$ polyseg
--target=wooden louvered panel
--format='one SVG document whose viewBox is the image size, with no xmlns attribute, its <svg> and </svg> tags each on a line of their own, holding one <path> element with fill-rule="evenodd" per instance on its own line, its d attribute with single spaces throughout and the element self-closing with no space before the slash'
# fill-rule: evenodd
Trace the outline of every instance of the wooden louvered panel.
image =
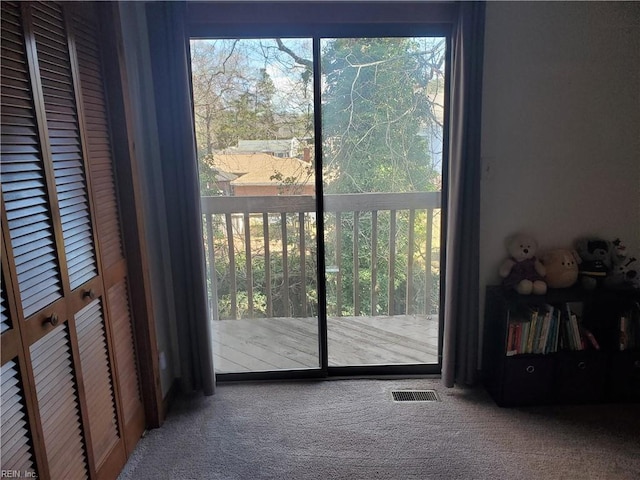
<svg viewBox="0 0 640 480">
<path fill-rule="evenodd" d="M 32 100 L 18 5 L 2 1 L 2 29 L 0 85 L 2 94 L 1 120 L 2 138 L 2 151 L 0 163 L 2 189 L 24 316 L 28 317 L 61 297 L 62 289 L 60 280 L 43 165 Z"/>
<path fill-rule="evenodd" d="M 54 170 L 70 285 L 73 290 L 97 275 L 97 267 L 93 242 L 93 236 L 81 144 L 75 104 L 75 96 L 62 9 L 58 4 L 49 3 L 34 5 L 32 14 L 47 122 L 47 126 Z"/>
<path fill-rule="evenodd" d="M 112 330 L 114 337 L 114 351 L 118 367 L 117 374 L 125 423 L 131 420 L 140 407 L 141 401 L 133 332 L 129 304 L 126 280 L 116 284 L 108 290 L 108 299 L 111 317 Z"/>
<path fill-rule="evenodd" d="M 79 350 L 82 369 L 94 457 L 97 465 L 101 464 L 112 447 L 120 439 L 117 427 L 114 392 L 107 348 L 107 341 L 100 299 L 96 299 L 75 315 Z"/>
<path fill-rule="evenodd" d="M 24 396 L 21 384 L 18 365 L 15 361 L 10 361 L 1 367 L 1 401 L 0 406 L 2 430 L 2 435 L 0 455 L 3 471 L 20 471 L 24 476 L 26 472 L 35 473 L 35 469 L 32 446 L 27 419 Z"/>
<path fill-rule="evenodd" d="M 76 385 L 72 360 L 68 328 L 66 324 L 62 324 L 32 345 L 30 349 L 36 392 L 42 423 L 42 432 L 51 478 L 70 478 L 79 479 L 88 477 Z"/>
<path fill-rule="evenodd" d="M 2 284 L 0 284 L 0 334 L 7 330 L 11 329 L 12 325 L 9 313 L 4 284 L 4 278 L 2 278 Z M 4 277 L 4 271 L 1 276 Z"/>
<path fill-rule="evenodd" d="M 107 268 L 117 263 L 124 258 L 121 236 L 117 198 L 108 125 L 105 92 L 100 64 L 100 52 L 96 34 L 99 29 L 94 17 L 75 18 L 73 23 L 78 56 L 81 92 L 85 122 L 88 130 L 87 140 L 88 162 L 93 186 L 96 209 L 96 221 L 100 243 L 100 251 L 103 267 Z"/>
</svg>

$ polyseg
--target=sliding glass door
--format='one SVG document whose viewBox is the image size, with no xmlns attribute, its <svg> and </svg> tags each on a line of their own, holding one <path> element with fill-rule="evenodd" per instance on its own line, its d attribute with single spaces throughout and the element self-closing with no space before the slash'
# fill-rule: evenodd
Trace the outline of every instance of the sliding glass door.
<svg viewBox="0 0 640 480">
<path fill-rule="evenodd" d="M 216 372 L 222 374 L 316 371 L 322 375 L 350 367 L 399 367 L 439 365 L 442 189 L 445 162 L 443 128 L 445 119 L 447 38 L 443 36 L 393 36 L 374 37 L 256 38 L 199 39 L 191 41 L 194 105 L 202 197 L 203 224 Z"/>
<path fill-rule="evenodd" d="M 441 200 L 446 39 L 442 37 L 370 37 L 366 38 L 329 38 L 321 40 L 322 102 L 322 173 L 324 197 L 324 233 L 327 293 L 328 366 L 411 364 L 437 363 L 438 351 Z"/>
<path fill-rule="evenodd" d="M 301 64 L 296 58 L 312 59 L 312 39 L 235 39 L 200 39 L 191 43 L 194 107 L 202 197 L 203 225 L 213 337 L 214 362 L 218 373 L 228 373 L 294 370 L 320 368 L 319 343 L 317 247 L 314 154 L 314 106 L 312 64 Z"/>
</svg>

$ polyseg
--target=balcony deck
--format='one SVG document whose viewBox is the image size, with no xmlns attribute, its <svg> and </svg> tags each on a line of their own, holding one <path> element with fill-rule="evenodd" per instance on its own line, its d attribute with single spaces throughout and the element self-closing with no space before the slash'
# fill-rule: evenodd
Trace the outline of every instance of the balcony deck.
<svg viewBox="0 0 640 480">
<path fill-rule="evenodd" d="M 260 318 L 258 319 L 218 320 L 212 322 L 214 343 L 213 348 L 216 373 L 229 373 L 318 368 L 318 327 L 316 318 Z M 438 317 L 434 315 L 398 315 L 394 316 L 356 317 L 328 317 L 328 336 L 329 366 L 387 365 L 392 364 L 433 364 L 438 362 Z"/>
</svg>

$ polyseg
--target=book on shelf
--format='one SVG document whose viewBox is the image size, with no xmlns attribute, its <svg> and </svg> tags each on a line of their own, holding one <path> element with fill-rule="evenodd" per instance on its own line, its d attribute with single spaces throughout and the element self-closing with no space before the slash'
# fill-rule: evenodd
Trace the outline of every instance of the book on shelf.
<svg viewBox="0 0 640 480">
<path fill-rule="evenodd" d="M 559 328 L 560 310 L 556 308 L 550 316 L 549 331 L 545 342 L 544 353 L 551 353 L 557 351 L 557 341 Z"/>
<path fill-rule="evenodd" d="M 587 329 L 583 328 L 583 332 L 584 336 L 588 341 L 591 346 L 596 350 L 600 350 L 600 346 L 595 336 L 594 336 L 592 332 Z"/>
<path fill-rule="evenodd" d="M 560 326 L 559 322 L 560 314 L 559 310 L 549 304 L 539 308 L 531 308 L 525 311 L 509 312 L 506 351 L 506 356 L 511 356 L 521 354 L 545 354 L 557 351 L 558 345 L 558 331 Z"/>
<path fill-rule="evenodd" d="M 619 330 L 619 350 L 622 351 L 640 348 L 640 303 L 635 303 L 631 308 L 620 316 L 618 324 Z"/>
<path fill-rule="evenodd" d="M 536 337 L 538 331 L 539 321 L 539 312 L 532 309 L 530 317 L 531 321 L 527 341 L 526 349 L 524 353 L 534 353 L 534 341 Z"/>
<path fill-rule="evenodd" d="M 555 305 L 542 305 L 534 307 L 515 309 L 509 312 L 506 348 L 506 355 L 511 356 L 523 354 L 547 354 L 557 352 L 561 350 L 572 351 L 582 351 L 588 349 L 600 350 L 601 346 L 597 338 L 589 329 L 582 325 L 581 318 L 582 308 L 580 304 L 563 303 Z M 619 349 L 640 348 L 640 305 L 636 311 L 628 313 L 620 317 L 619 332 Z"/>
<path fill-rule="evenodd" d="M 571 305 L 567 303 L 564 307 L 563 319 L 562 321 L 563 327 L 562 331 L 563 337 L 561 340 L 561 346 L 562 350 L 580 351 L 585 349 L 586 345 L 583 339 L 583 333 L 581 330 L 580 320 L 577 314 L 572 309 Z"/>
</svg>

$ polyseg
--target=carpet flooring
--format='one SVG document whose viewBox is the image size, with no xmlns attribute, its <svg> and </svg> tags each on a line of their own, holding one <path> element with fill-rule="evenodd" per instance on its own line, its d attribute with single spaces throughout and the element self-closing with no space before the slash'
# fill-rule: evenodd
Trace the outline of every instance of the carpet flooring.
<svg viewBox="0 0 640 480">
<path fill-rule="evenodd" d="M 139 443 L 118 480 L 206 479 L 243 480 L 264 479 L 321 480 L 500 479 L 536 480 L 541 479 L 640 479 L 640 404 L 616 404 L 514 408 L 498 408 L 482 389 L 445 389 L 437 379 L 350 379 L 325 381 L 221 384 L 213 397 L 193 396 L 176 400 L 162 428 L 149 431 Z M 435 389 L 440 399 L 436 402 L 393 402 L 390 391 L 403 389 Z"/>
</svg>

